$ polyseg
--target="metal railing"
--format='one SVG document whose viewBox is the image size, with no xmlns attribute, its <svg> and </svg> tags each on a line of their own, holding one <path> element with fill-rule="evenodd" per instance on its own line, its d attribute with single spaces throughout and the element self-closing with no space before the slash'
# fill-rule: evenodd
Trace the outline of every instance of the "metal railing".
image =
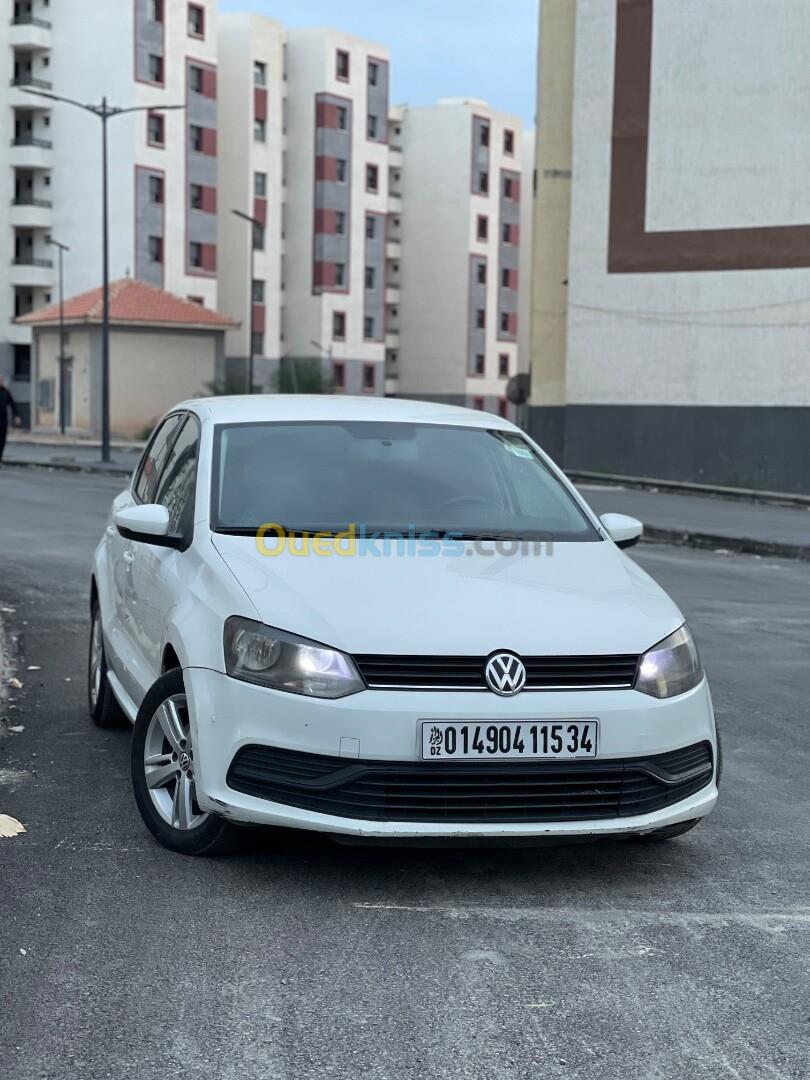
<svg viewBox="0 0 810 1080">
<path fill-rule="evenodd" d="M 27 195 L 17 196 L 13 198 L 11 205 L 27 207 L 25 206 L 45 208 L 52 208 L 52 201 L 47 199 L 38 198 Z"/>
<path fill-rule="evenodd" d="M 53 268 L 53 260 L 38 258 L 31 255 L 18 255 L 13 260 L 13 265 L 20 266 L 29 266 L 45 268 Z"/>
<path fill-rule="evenodd" d="M 50 21 L 36 17 L 30 13 L 22 13 L 14 16 L 11 20 L 11 26 L 28 25 L 35 26 L 44 29 L 51 29 L 52 25 Z"/>
<path fill-rule="evenodd" d="M 52 149 L 53 145 L 53 141 L 33 136 L 26 135 L 14 137 L 11 141 L 11 146 L 29 146 L 38 147 L 44 149 Z"/>
<path fill-rule="evenodd" d="M 14 76 L 10 81 L 10 85 L 15 86 L 28 86 L 48 90 L 52 89 L 52 82 L 39 78 L 27 73 Z"/>
</svg>

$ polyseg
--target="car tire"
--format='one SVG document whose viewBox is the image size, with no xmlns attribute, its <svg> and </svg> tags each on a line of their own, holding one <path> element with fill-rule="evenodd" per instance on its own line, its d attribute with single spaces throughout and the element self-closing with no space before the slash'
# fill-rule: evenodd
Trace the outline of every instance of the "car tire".
<svg viewBox="0 0 810 1080">
<path fill-rule="evenodd" d="M 233 847 L 235 828 L 221 817 L 199 810 L 194 785 L 194 754 L 182 671 L 177 667 L 161 676 L 146 694 L 135 721 L 131 751 L 131 773 L 135 799 L 144 822 L 155 838 L 166 848 L 185 855 L 209 856 L 223 853 Z"/>
<path fill-rule="evenodd" d="M 116 699 L 107 677 L 108 670 L 104 645 L 101 615 L 98 604 L 94 603 L 91 609 L 91 625 L 88 655 L 88 708 L 93 724 L 102 729 L 117 729 L 129 726 L 128 719 Z"/>
</svg>

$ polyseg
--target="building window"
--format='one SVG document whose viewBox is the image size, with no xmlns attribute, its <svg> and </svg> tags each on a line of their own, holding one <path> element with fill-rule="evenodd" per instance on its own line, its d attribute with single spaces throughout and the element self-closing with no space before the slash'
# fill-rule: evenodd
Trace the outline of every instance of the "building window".
<svg viewBox="0 0 810 1080">
<path fill-rule="evenodd" d="M 205 305 L 205 301 L 204 297 L 197 295 L 189 295 L 187 297 L 188 301 L 197 305 L 197 306 L 204 307 Z"/>
<path fill-rule="evenodd" d="M 503 135 L 503 150 L 506 155 L 514 155 L 514 132 L 510 129 L 505 129 Z"/>
<path fill-rule="evenodd" d="M 344 106 L 337 106 L 336 111 L 336 121 L 338 130 L 346 131 L 348 127 L 348 109 Z"/>
<path fill-rule="evenodd" d="M 198 269 L 203 267 L 203 251 L 202 244 L 198 242 L 191 242 L 189 246 L 189 260 L 191 267 Z"/>
<path fill-rule="evenodd" d="M 478 215 L 477 220 L 477 239 L 480 241 L 486 241 L 488 238 L 488 217 L 485 215 Z"/>
<path fill-rule="evenodd" d="M 163 59 L 160 55 L 150 54 L 148 60 L 149 79 L 155 83 L 162 84 L 164 68 Z"/>
<path fill-rule="evenodd" d="M 376 364 L 363 364 L 363 372 L 362 387 L 365 392 L 373 392 L 376 385 Z"/>
<path fill-rule="evenodd" d="M 341 262 L 334 263 L 334 282 L 336 286 L 341 287 L 345 286 L 345 264 Z"/>
<path fill-rule="evenodd" d="M 486 325 L 486 315 L 485 310 L 480 308 L 476 310 L 476 329 L 484 329 Z"/>
<path fill-rule="evenodd" d="M 254 356 L 258 355 L 259 356 L 263 355 L 264 349 L 264 333 L 260 331 L 253 331 L 251 335 L 251 348 Z"/>
<path fill-rule="evenodd" d="M 341 391 L 345 389 L 345 365 L 341 362 L 335 362 L 333 365 L 333 383 L 335 389 Z"/>
<path fill-rule="evenodd" d="M 500 331 L 503 333 L 508 333 L 510 330 L 510 318 L 509 313 L 503 311 L 500 315 Z"/>
<path fill-rule="evenodd" d="M 149 0 L 148 7 L 148 17 L 151 21 L 161 23 L 163 22 L 163 0 Z"/>
<path fill-rule="evenodd" d="M 475 355 L 474 370 L 475 375 L 479 376 L 483 376 L 485 372 L 485 355 L 480 353 Z"/>
<path fill-rule="evenodd" d="M 205 35 L 205 13 L 204 8 L 197 4 L 188 4 L 188 35 L 203 39 Z"/>
<path fill-rule="evenodd" d="M 267 174 L 263 172 L 254 172 L 254 195 L 257 197 L 266 197 L 267 191 Z"/>
<path fill-rule="evenodd" d="M 483 147 L 488 147 L 490 143 L 490 129 L 488 124 L 481 124 L 480 129 L 480 145 Z"/>
<path fill-rule="evenodd" d="M 350 57 L 348 52 L 343 50 L 336 50 L 336 78 L 342 81 L 349 81 L 350 73 Z"/>
<path fill-rule="evenodd" d="M 149 195 L 151 203 L 162 204 L 164 201 L 164 182 L 162 177 L 157 175 L 149 175 Z"/>
<path fill-rule="evenodd" d="M 485 285 L 487 280 L 487 267 L 485 263 L 479 262 L 477 265 L 477 283 L 480 284 Z"/>
<path fill-rule="evenodd" d="M 333 311 L 332 316 L 332 337 L 336 340 L 345 340 L 346 334 L 346 314 L 342 311 Z"/>
<path fill-rule="evenodd" d="M 512 199 L 513 189 L 513 182 L 511 177 L 504 177 L 503 190 L 504 197 Z"/>
<path fill-rule="evenodd" d="M 484 410 L 484 398 L 479 396 L 473 397 L 473 403 L 472 407 L 477 410 L 482 411 Z"/>
<path fill-rule="evenodd" d="M 336 161 L 336 180 L 340 183 L 345 183 L 347 179 L 347 163 L 345 159 L 339 158 Z"/>
<path fill-rule="evenodd" d="M 340 235 L 345 235 L 346 215 L 344 211 L 335 211 L 335 234 Z"/>
<path fill-rule="evenodd" d="M 254 221 L 252 228 L 253 250 L 263 251 L 265 248 L 265 225 Z"/>
<path fill-rule="evenodd" d="M 479 173 L 479 191 L 483 194 L 488 194 L 489 190 L 489 174 L 486 170 Z"/>
<path fill-rule="evenodd" d="M 266 121 L 262 118 L 256 117 L 254 120 L 254 138 L 256 142 L 262 143 L 266 142 Z"/>
<path fill-rule="evenodd" d="M 375 285 L 375 269 L 372 265 L 365 268 L 365 289 L 373 289 Z"/>
<path fill-rule="evenodd" d="M 163 115 L 153 112 L 149 112 L 147 119 L 148 127 L 147 140 L 149 145 L 161 147 L 165 146 L 165 121 Z"/>
<path fill-rule="evenodd" d="M 368 84 L 375 87 L 378 85 L 379 73 L 379 65 L 376 61 L 369 60 L 368 65 Z"/>
<path fill-rule="evenodd" d="M 265 284 L 264 280 L 258 279 L 253 279 L 252 284 L 252 300 L 254 304 L 264 304 L 265 300 Z"/>
<path fill-rule="evenodd" d="M 156 236 L 148 236 L 148 252 L 150 262 L 159 264 L 163 262 L 163 241 L 162 237 Z"/>
<path fill-rule="evenodd" d="M 512 243 L 512 236 L 511 225 L 508 223 L 504 223 L 502 227 L 502 238 L 504 243 Z"/>
<path fill-rule="evenodd" d="M 498 414 L 501 418 L 508 419 L 508 404 L 506 398 L 501 398 L 498 402 Z"/>
<path fill-rule="evenodd" d="M 190 141 L 192 150 L 202 153 L 204 142 L 203 128 L 201 126 L 192 124 L 189 129 L 190 135 Z"/>
<path fill-rule="evenodd" d="M 501 273 L 501 285 L 505 288 L 509 288 L 511 283 L 511 272 L 509 268 L 502 268 Z"/>
<path fill-rule="evenodd" d="M 26 381 L 30 379 L 31 369 L 31 347 L 28 345 L 15 345 L 13 355 L 14 359 L 13 374 L 14 381 Z"/>
<path fill-rule="evenodd" d="M 504 378 L 509 376 L 509 355 L 505 353 L 500 353 L 498 360 L 498 376 Z"/>
<path fill-rule="evenodd" d="M 366 190 L 373 193 L 378 191 L 379 179 L 379 171 L 377 165 L 369 164 L 366 167 Z"/>
<path fill-rule="evenodd" d="M 266 63 L 259 61 L 254 61 L 253 69 L 254 75 L 254 85 L 260 87 L 265 87 L 267 84 L 267 68 Z"/>
<path fill-rule="evenodd" d="M 193 210 L 203 210 L 203 188 L 201 184 L 192 183 L 190 186 L 190 205 Z"/>
<path fill-rule="evenodd" d="M 376 139 L 378 130 L 378 117 L 369 113 L 367 120 L 367 135 L 369 139 Z"/>
<path fill-rule="evenodd" d="M 366 215 L 366 239 L 374 239 L 376 235 L 376 218 L 372 215 Z"/>
<path fill-rule="evenodd" d="M 203 69 L 197 65 L 189 65 L 189 82 L 191 90 L 196 93 L 203 93 L 204 76 Z"/>
<path fill-rule="evenodd" d="M 373 316 L 366 316 L 364 319 L 364 339 L 374 339 L 375 335 L 375 320 Z"/>
</svg>

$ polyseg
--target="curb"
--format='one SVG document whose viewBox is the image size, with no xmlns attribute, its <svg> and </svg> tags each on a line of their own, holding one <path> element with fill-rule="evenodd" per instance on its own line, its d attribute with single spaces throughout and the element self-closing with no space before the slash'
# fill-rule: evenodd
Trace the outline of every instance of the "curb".
<svg viewBox="0 0 810 1080">
<path fill-rule="evenodd" d="M 6 459 L 3 464 L 7 468 L 24 468 L 61 471 L 128 478 L 132 475 L 133 468 L 111 464 L 107 465 L 83 465 L 79 463 L 55 462 L 44 461 L 40 462 Z"/>
<path fill-rule="evenodd" d="M 642 537 L 642 542 L 662 543 L 702 550 L 721 550 L 742 554 L 810 561 L 810 545 L 798 545 L 740 537 L 735 537 L 684 530 L 672 529 L 645 525 Z"/>
<path fill-rule="evenodd" d="M 564 469 L 565 474 L 576 484 L 580 483 L 589 484 L 594 483 L 647 490 L 654 489 L 669 493 L 699 495 L 740 501 L 797 507 L 810 510 L 810 495 L 714 485 L 706 485 L 698 483 L 613 474 L 605 474 L 596 472 Z"/>
</svg>

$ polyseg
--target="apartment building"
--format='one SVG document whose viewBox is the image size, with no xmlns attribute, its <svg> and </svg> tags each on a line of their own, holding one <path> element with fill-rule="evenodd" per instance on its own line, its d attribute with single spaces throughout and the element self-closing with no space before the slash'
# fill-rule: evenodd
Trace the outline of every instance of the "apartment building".
<svg viewBox="0 0 810 1080">
<path fill-rule="evenodd" d="M 228 386 L 241 389 L 245 385 L 246 359 L 254 355 L 254 386 L 272 388 L 282 351 L 282 313 L 284 309 L 284 169 L 286 146 L 286 35 L 283 25 L 264 17 L 242 13 L 220 16 L 218 25 L 220 86 L 219 101 L 220 130 L 219 305 L 242 324 L 227 336 Z"/>
<path fill-rule="evenodd" d="M 134 276 L 211 307 L 217 303 L 217 96 L 216 9 L 214 1 L 109 0 L 89 6 L 85 0 L 14 0 L 9 21 L 0 24 L 0 84 L 10 88 L 0 105 L 0 312 L 0 367 L 27 414 L 29 404 L 30 330 L 12 320 L 57 299 L 56 255 L 50 237 L 69 247 L 64 260 L 66 293 L 77 294 L 99 285 L 101 274 L 101 122 L 83 110 L 28 93 L 36 89 L 84 102 L 100 102 L 105 95 L 110 105 L 127 111 L 109 121 L 110 278 Z M 67 427 L 80 403 L 70 401 L 70 367 L 66 370 Z M 168 105 L 182 105 L 182 109 L 160 112 Z"/>
<path fill-rule="evenodd" d="M 391 226 L 390 264 L 400 291 L 388 310 L 388 391 L 402 396 L 452 402 L 511 416 L 505 396 L 506 381 L 518 371 L 518 320 L 521 252 L 522 126 L 517 118 L 495 111 L 484 102 L 472 99 L 443 99 L 435 107 L 395 109 L 391 117 L 392 136 L 398 157 L 391 167 L 398 193 L 388 209 Z"/>
</svg>

